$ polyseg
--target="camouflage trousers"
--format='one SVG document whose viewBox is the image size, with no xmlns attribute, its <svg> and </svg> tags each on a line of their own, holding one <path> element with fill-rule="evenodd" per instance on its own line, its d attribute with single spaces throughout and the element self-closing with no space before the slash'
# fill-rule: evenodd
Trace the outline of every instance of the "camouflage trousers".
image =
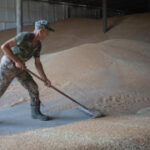
<svg viewBox="0 0 150 150">
<path fill-rule="evenodd" d="M 0 97 L 2 96 L 8 87 L 11 82 L 14 78 L 18 78 L 17 79 L 21 84 L 24 88 L 28 90 L 30 98 L 31 98 L 31 106 L 35 106 L 40 105 L 39 94 L 38 86 L 35 82 L 32 77 L 27 71 L 23 71 L 20 69 L 16 68 L 16 67 L 13 61 L 8 57 L 4 55 L 1 60 L 0 67 Z"/>
</svg>

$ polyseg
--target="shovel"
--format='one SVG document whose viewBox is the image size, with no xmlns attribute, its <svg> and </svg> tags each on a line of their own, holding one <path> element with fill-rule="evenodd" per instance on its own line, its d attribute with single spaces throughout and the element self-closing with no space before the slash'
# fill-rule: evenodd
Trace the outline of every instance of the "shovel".
<svg viewBox="0 0 150 150">
<path fill-rule="evenodd" d="M 102 116 L 101 112 L 100 112 L 96 110 L 90 109 L 85 106 L 74 99 L 68 95 L 61 91 L 57 88 L 54 86 L 52 85 L 49 87 L 56 91 L 70 100 L 80 106 L 79 109 L 80 110 L 85 113 L 89 115 L 94 118 L 101 117 Z M 45 81 L 40 77 L 28 69 L 26 69 L 26 71 L 34 76 L 43 82 Z"/>
</svg>

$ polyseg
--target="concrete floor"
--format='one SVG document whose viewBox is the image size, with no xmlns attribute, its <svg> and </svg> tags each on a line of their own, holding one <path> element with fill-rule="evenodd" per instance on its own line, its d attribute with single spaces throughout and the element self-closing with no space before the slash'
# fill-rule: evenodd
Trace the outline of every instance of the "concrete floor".
<svg viewBox="0 0 150 150">
<path fill-rule="evenodd" d="M 47 121 L 42 121 L 34 119 L 31 118 L 30 113 L 30 106 L 29 102 L 25 102 L 27 103 L 20 104 L 9 108 L 1 108 L 0 111 L 0 136 L 5 135 L 12 134 L 20 132 L 28 131 L 29 130 L 33 130 L 41 128 L 46 128 L 64 125 L 83 120 L 88 119 L 92 116 L 90 116 L 78 110 L 78 107 L 55 113 L 47 110 L 46 113 L 48 115 L 53 117 L 53 120 Z M 52 103 L 47 103 L 46 106 L 50 106 L 51 104 Z M 43 108 L 42 106 L 42 112 L 44 112 L 45 107 Z"/>
</svg>

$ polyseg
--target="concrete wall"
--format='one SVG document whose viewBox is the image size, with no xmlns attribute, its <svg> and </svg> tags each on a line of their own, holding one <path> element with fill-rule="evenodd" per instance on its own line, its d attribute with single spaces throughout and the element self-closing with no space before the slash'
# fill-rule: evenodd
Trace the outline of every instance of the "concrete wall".
<svg viewBox="0 0 150 150">
<path fill-rule="evenodd" d="M 82 6 L 83 7 L 68 6 L 67 3 L 64 3 L 60 5 L 58 4 L 50 4 L 42 2 L 28 1 L 23 1 L 23 24 L 25 25 L 29 25 L 33 24 L 36 20 L 43 19 L 49 20 L 50 22 L 54 22 L 65 19 L 69 17 L 92 17 L 96 18 L 100 17 L 100 9 L 86 8 L 88 7 Z M 10 29 L 11 28 L 15 28 L 16 26 L 16 0 L 0 0 L 0 30 Z"/>
</svg>

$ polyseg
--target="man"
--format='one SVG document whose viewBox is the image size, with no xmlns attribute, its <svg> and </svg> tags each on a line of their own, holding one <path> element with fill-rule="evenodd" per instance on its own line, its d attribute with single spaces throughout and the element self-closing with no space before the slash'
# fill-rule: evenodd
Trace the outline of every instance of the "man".
<svg viewBox="0 0 150 150">
<path fill-rule="evenodd" d="M 34 119 L 39 119 L 43 121 L 46 121 L 51 119 L 50 117 L 45 115 L 41 113 L 40 109 L 40 105 L 41 103 L 39 97 L 39 93 L 37 84 L 35 82 L 31 76 L 26 70 L 25 62 L 31 58 L 33 56 L 35 59 L 35 65 L 37 70 L 41 77 L 45 81 L 45 85 L 49 87 L 51 86 L 51 83 L 44 72 L 40 58 L 41 44 L 40 40 L 42 40 L 48 36 L 48 31 L 55 31 L 49 25 L 48 21 L 44 20 L 40 20 L 36 22 L 35 23 L 35 30 L 32 32 L 22 32 L 17 35 L 13 38 L 7 41 L 3 44 L 2 44 L 1 48 L 4 53 L 4 55 L 1 60 L 0 67 L 0 98 L 6 90 L 9 85 L 14 78 L 17 78 L 20 83 L 28 90 L 31 100 L 31 117 Z"/>
</svg>

